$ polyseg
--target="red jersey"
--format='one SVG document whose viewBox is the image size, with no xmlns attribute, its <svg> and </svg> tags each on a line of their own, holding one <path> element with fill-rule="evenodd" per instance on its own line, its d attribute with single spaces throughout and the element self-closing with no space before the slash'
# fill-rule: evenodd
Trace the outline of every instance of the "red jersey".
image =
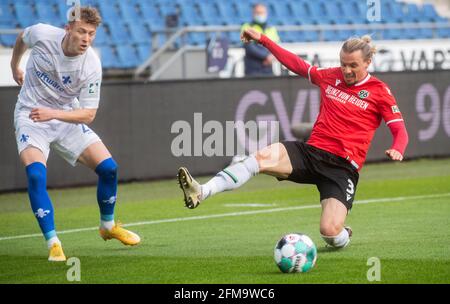
<svg viewBox="0 0 450 304">
<path fill-rule="evenodd" d="M 321 69 L 310 65 L 297 56 L 283 49 L 263 35 L 259 42 L 271 51 L 277 58 L 284 65 L 290 70 L 309 79 L 314 84 L 320 88 L 321 94 L 321 102 L 319 115 L 315 123 L 310 137 L 307 143 L 318 148 L 347 159 L 356 168 L 360 170 L 364 164 L 370 144 L 376 130 L 384 118 L 387 125 L 397 121 L 403 121 L 402 115 L 388 86 L 375 77 L 368 74 L 366 78 L 356 84 L 348 86 L 345 82 L 340 67 L 334 68 Z"/>
</svg>

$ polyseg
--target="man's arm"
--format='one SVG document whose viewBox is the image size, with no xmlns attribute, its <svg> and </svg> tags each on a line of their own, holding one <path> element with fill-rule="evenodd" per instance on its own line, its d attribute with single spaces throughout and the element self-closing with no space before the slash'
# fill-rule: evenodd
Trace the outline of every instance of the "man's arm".
<svg viewBox="0 0 450 304">
<path fill-rule="evenodd" d="M 97 109 L 77 109 L 69 111 L 60 110 L 48 108 L 36 108 L 31 111 L 29 118 L 36 122 L 43 122 L 55 119 L 71 123 L 77 123 L 90 124 L 94 120 L 96 115 Z"/>
<path fill-rule="evenodd" d="M 244 49 L 246 50 L 246 54 L 250 56 L 258 59 L 262 61 L 267 58 L 270 54 L 270 53 L 267 49 L 263 48 L 260 47 L 253 43 L 249 43 L 244 45 Z"/>
<path fill-rule="evenodd" d="M 389 124 L 388 126 L 390 130 L 393 137 L 393 142 L 391 148 L 385 151 L 385 154 L 394 160 L 402 161 L 405 150 L 409 140 L 409 137 L 405 126 L 404 121 L 398 121 Z"/>
<path fill-rule="evenodd" d="M 266 36 L 250 28 L 242 31 L 241 39 L 245 42 L 255 41 L 259 43 L 268 49 L 277 59 L 280 62 L 285 66 L 291 71 L 299 75 L 304 77 L 308 77 L 308 71 L 311 66 L 302 59 L 295 54 L 284 49 L 271 40 Z"/>
<path fill-rule="evenodd" d="M 24 54 L 28 47 L 23 40 L 23 32 L 22 32 L 18 34 L 15 45 L 14 44 L 13 52 L 11 60 L 11 68 L 14 80 L 15 80 L 18 85 L 22 86 L 24 81 L 24 72 L 20 69 L 19 65 L 22 58 Z"/>
</svg>

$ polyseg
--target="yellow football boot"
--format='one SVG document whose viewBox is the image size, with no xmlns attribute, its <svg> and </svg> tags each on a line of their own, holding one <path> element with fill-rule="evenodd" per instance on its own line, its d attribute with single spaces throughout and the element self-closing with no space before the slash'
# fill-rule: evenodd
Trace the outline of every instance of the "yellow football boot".
<svg viewBox="0 0 450 304">
<path fill-rule="evenodd" d="M 122 228 L 120 223 L 118 223 L 110 230 L 108 230 L 104 228 L 100 228 L 99 231 L 101 237 L 106 241 L 112 239 L 116 239 L 123 243 L 124 245 L 128 245 L 132 246 L 136 245 L 140 243 L 140 238 L 137 234 L 123 228 Z"/>
<path fill-rule="evenodd" d="M 54 243 L 50 249 L 49 254 L 49 256 L 48 260 L 53 262 L 57 262 L 66 261 L 66 257 L 63 251 L 61 244 L 57 243 Z"/>
</svg>

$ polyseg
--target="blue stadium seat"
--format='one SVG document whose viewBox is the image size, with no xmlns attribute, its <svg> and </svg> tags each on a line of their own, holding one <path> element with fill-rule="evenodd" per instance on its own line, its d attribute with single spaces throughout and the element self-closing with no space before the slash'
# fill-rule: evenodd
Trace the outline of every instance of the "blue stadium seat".
<svg viewBox="0 0 450 304">
<path fill-rule="evenodd" d="M 405 28 L 404 33 L 403 31 L 404 39 L 411 39 L 409 40 L 417 39 L 420 35 L 420 29 L 414 28 Z"/>
<path fill-rule="evenodd" d="M 236 12 L 239 19 L 242 20 L 242 24 L 244 22 L 248 22 L 251 20 L 252 16 L 252 6 L 249 2 L 243 1 L 239 1 L 234 3 L 235 5 Z"/>
<path fill-rule="evenodd" d="M 311 1 L 312 2 L 307 2 L 305 3 L 305 7 L 309 15 L 309 16 L 313 17 L 321 23 L 324 23 L 320 21 L 323 20 L 323 17 L 326 16 L 326 13 L 321 2 Z"/>
<path fill-rule="evenodd" d="M 60 26 L 62 21 L 59 16 L 56 9 L 55 8 L 52 4 L 44 3 L 36 3 L 36 5 L 35 6 L 39 22 L 50 24 L 56 26 Z"/>
<path fill-rule="evenodd" d="M 439 38 L 450 38 L 450 28 L 441 28 L 437 29 L 437 34 Z"/>
<path fill-rule="evenodd" d="M 205 45 L 206 41 L 206 34 L 201 32 L 192 32 L 187 34 L 187 40 L 188 44 L 193 45 L 199 46 L 200 45 Z"/>
<path fill-rule="evenodd" d="M 27 4 L 15 3 L 14 6 L 15 13 L 17 17 L 18 22 L 22 28 L 35 24 L 37 19 L 34 13 L 34 12 L 33 8 L 31 4 Z"/>
<path fill-rule="evenodd" d="M 424 17 L 426 21 L 431 22 L 444 22 L 446 19 L 438 15 L 436 11 L 434 6 L 432 4 L 426 3 L 428 4 L 424 4 L 422 8 L 423 13 L 423 17 Z"/>
<path fill-rule="evenodd" d="M 138 44 L 137 47 L 137 52 L 140 64 L 144 62 L 151 56 L 152 52 L 151 48 L 151 44 L 147 43 L 148 44 Z"/>
<path fill-rule="evenodd" d="M 115 5 L 111 5 L 111 3 L 103 2 L 99 2 L 98 7 L 98 8 L 103 19 L 108 21 L 109 22 L 114 22 L 120 20 L 120 16 L 117 10 Z"/>
<path fill-rule="evenodd" d="M 156 6 L 152 5 L 148 3 L 142 3 L 137 6 L 145 20 L 149 21 L 150 22 L 153 20 L 158 19 L 162 18 L 161 17 Z"/>
<path fill-rule="evenodd" d="M 280 1 L 275 3 L 270 3 L 269 8 L 271 13 L 270 14 L 269 18 L 273 18 L 276 17 L 287 21 L 288 20 L 294 17 L 291 12 L 291 10 L 288 4 L 288 3 Z"/>
<path fill-rule="evenodd" d="M 198 8 L 200 13 L 200 15 L 205 24 L 210 25 L 218 25 L 225 24 L 225 23 L 222 19 L 217 7 L 214 3 L 210 2 L 206 2 L 204 3 L 198 4 Z"/>
<path fill-rule="evenodd" d="M 421 19 L 421 13 L 417 5 L 412 3 L 408 3 L 406 7 L 407 8 L 406 13 L 405 19 L 409 22 L 419 22 Z"/>
<path fill-rule="evenodd" d="M 428 29 L 424 28 L 420 28 L 419 31 L 418 39 L 427 39 L 434 38 L 433 30 L 429 28 Z"/>
<path fill-rule="evenodd" d="M 96 36 L 94 42 L 96 46 L 101 46 L 108 45 L 111 43 L 111 39 L 109 35 L 107 33 L 105 29 L 104 25 L 100 25 L 97 29 L 96 32 Z"/>
<path fill-rule="evenodd" d="M 336 41 L 340 40 L 340 38 L 338 32 L 339 31 L 333 30 L 326 30 L 321 33 L 322 40 L 323 39 L 325 41 Z"/>
<path fill-rule="evenodd" d="M 15 23 L 16 18 L 15 18 L 13 13 L 9 5 L 5 3 L 0 3 L 0 24 L 6 24 Z"/>
<path fill-rule="evenodd" d="M 118 59 L 115 53 L 114 54 L 114 49 L 110 46 L 103 46 L 98 48 L 99 52 L 100 52 L 100 56 L 103 68 L 109 69 L 110 68 L 120 68 L 120 64 Z"/>
<path fill-rule="evenodd" d="M 232 3 L 228 1 L 224 1 L 226 2 L 218 2 L 216 3 L 219 13 L 224 24 L 239 24 L 242 22 L 241 21 L 238 17 L 234 7 Z"/>
<path fill-rule="evenodd" d="M 387 40 L 395 40 L 404 39 L 405 35 L 404 36 L 404 31 L 401 29 L 387 29 L 383 31 L 383 38 Z"/>
<path fill-rule="evenodd" d="M 139 14 L 136 6 L 129 2 L 123 1 L 119 1 L 118 3 L 118 7 L 121 14 L 123 20 L 129 22 L 137 21 L 141 19 L 143 18 L 139 15 Z"/>
<path fill-rule="evenodd" d="M 120 66 L 123 68 L 133 68 L 137 66 L 140 62 L 138 55 L 134 47 L 129 46 L 125 45 L 118 45 L 116 46 L 118 58 L 120 62 Z"/>
<path fill-rule="evenodd" d="M 128 22 L 128 27 L 130 31 L 131 37 L 132 42 L 136 44 L 145 43 L 149 43 L 151 40 L 151 34 L 146 27 L 145 23 L 139 22 Z"/>
<path fill-rule="evenodd" d="M 114 43 L 119 44 L 126 44 L 130 42 L 131 38 L 126 25 L 124 23 L 111 20 L 112 21 L 106 22 L 103 23 L 108 27 L 110 35 Z"/>
<path fill-rule="evenodd" d="M 0 36 L 0 44 L 5 46 L 8 47 L 13 47 L 15 43 L 17 36 L 17 34 L 3 34 L 1 35 Z M 6 29 L 15 29 L 16 27 L 14 23 L 3 23 L 5 24 L 1 24 L 1 28 Z"/>
</svg>

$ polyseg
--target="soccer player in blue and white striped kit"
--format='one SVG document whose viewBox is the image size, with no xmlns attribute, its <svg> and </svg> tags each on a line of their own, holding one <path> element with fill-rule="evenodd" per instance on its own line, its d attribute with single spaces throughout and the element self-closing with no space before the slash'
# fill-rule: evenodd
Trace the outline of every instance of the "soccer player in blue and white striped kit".
<svg viewBox="0 0 450 304">
<path fill-rule="evenodd" d="M 99 137 L 87 125 L 94 120 L 99 105 L 102 74 L 101 62 L 94 50 L 90 47 L 94 40 L 97 27 L 101 22 L 101 18 L 95 8 L 77 6 L 70 13 L 71 19 L 64 29 L 42 24 L 37 24 L 29 27 L 19 34 L 14 47 L 11 62 L 12 73 L 16 82 L 22 86 L 15 109 L 14 121 L 17 144 L 21 162 L 25 165 L 28 182 L 28 191 L 32 209 L 36 217 L 49 249 L 49 261 L 65 261 L 66 258 L 56 231 L 54 221 L 54 210 L 46 188 L 47 169 L 46 165 L 50 149 L 55 151 L 73 166 L 78 162 L 94 170 L 98 177 L 97 199 L 100 210 L 100 236 L 105 240 L 114 238 L 126 245 L 137 245 L 141 238 L 136 234 L 123 228 L 113 220 L 117 191 L 117 165 L 110 153 Z M 26 68 L 26 75 L 19 67 L 21 59 L 27 48 L 31 48 L 31 53 Z"/>
</svg>

